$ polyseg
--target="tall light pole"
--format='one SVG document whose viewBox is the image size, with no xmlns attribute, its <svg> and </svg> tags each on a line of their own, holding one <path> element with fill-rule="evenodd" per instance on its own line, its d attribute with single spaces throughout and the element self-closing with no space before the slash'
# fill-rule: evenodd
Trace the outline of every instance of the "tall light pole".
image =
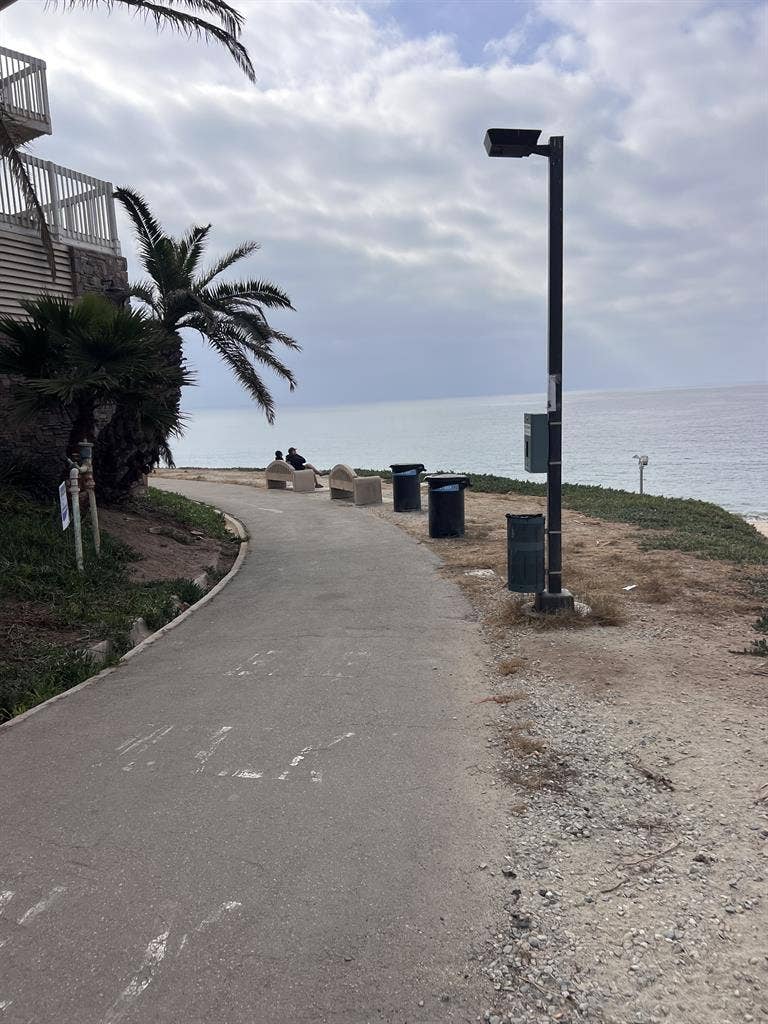
<svg viewBox="0 0 768 1024">
<path fill-rule="evenodd" d="M 547 415 L 548 437 L 547 490 L 547 583 L 546 590 L 536 596 L 536 610 L 550 612 L 573 608 L 573 597 L 562 585 L 562 376 L 563 370 L 562 347 L 563 295 L 563 169 L 564 137 L 551 135 L 547 144 L 539 144 L 540 130 L 489 128 L 483 141 L 489 157 L 527 157 L 534 154 L 545 156 L 549 159 L 549 244 L 548 267 L 548 388 Z"/>
</svg>

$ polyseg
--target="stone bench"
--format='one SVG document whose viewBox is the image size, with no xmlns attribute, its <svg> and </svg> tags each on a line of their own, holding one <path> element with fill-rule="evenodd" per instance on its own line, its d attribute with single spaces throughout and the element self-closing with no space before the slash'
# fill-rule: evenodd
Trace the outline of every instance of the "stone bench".
<svg viewBox="0 0 768 1024">
<path fill-rule="evenodd" d="M 289 482 L 291 483 L 294 491 L 299 492 L 315 491 L 315 478 L 312 470 L 295 470 L 285 461 L 274 461 L 266 468 L 265 475 L 267 489 L 286 489 Z"/>
<path fill-rule="evenodd" d="M 355 505 L 361 506 L 382 503 L 382 495 L 381 478 L 377 476 L 357 476 L 352 468 L 343 464 L 337 464 L 331 471 L 329 477 L 330 499 L 352 499 Z"/>
</svg>

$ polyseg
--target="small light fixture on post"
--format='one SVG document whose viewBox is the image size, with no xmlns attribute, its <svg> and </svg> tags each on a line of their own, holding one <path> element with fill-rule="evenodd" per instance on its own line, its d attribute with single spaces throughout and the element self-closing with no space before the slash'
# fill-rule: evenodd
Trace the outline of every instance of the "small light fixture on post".
<svg viewBox="0 0 768 1024">
<path fill-rule="evenodd" d="M 642 496 L 644 492 L 644 468 L 648 465 L 649 459 L 647 455 L 639 455 L 635 454 L 633 458 L 638 460 L 639 472 L 639 492 Z"/>
<path fill-rule="evenodd" d="M 489 128 L 486 133 L 484 143 L 488 157 L 527 157 L 534 154 L 548 157 L 549 164 L 549 246 L 548 269 L 548 394 L 547 414 L 548 440 L 547 484 L 547 570 L 546 590 L 536 595 L 536 610 L 550 612 L 573 609 L 573 595 L 562 587 L 562 368 L 563 274 L 563 169 L 564 137 L 551 135 L 547 144 L 539 144 L 540 130 Z"/>
</svg>

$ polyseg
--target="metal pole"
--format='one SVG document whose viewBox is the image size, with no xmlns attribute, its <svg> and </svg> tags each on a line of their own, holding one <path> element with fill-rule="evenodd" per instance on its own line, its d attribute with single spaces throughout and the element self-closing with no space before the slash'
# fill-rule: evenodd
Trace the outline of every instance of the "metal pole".
<svg viewBox="0 0 768 1024">
<path fill-rule="evenodd" d="M 548 272 L 549 276 L 548 297 L 548 436 L 549 446 L 547 480 L 547 592 L 558 596 L 562 589 L 562 540 L 561 523 L 562 479 L 562 363 L 563 283 L 563 169 L 564 139 L 560 135 L 549 138 L 549 243 Z"/>
<path fill-rule="evenodd" d="M 71 499 L 73 527 L 74 531 L 75 548 L 77 568 L 80 572 L 84 572 L 84 565 L 82 539 L 81 524 L 79 501 L 79 471 L 77 466 L 73 466 L 70 471 L 69 478 L 69 491 Z"/>
<path fill-rule="evenodd" d="M 642 496 L 643 492 L 643 482 L 644 464 L 641 459 L 639 462 L 640 477 L 639 484 L 639 492 Z"/>
</svg>

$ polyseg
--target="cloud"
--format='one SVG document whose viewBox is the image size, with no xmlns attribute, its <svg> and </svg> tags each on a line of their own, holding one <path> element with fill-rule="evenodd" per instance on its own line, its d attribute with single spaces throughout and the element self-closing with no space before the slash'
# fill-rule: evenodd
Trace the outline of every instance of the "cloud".
<svg viewBox="0 0 768 1024">
<path fill-rule="evenodd" d="M 542 386 L 546 322 L 546 161 L 488 161 L 481 146 L 488 125 L 535 127 L 566 136 L 566 365 L 572 387 L 751 380 L 761 362 L 765 328 L 765 217 L 760 198 L 765 176 L 764 6 L 758 4 L 543 2 L 512 19 L 507 33 L 486 40 L 481 63 L 463 58 L 457 39 L 444 31 L 411 36 L 390 17 L 388 5 L 310 3 L 241 5 L 248 18 L 246 38 L 259 78 L 254 88 L 231 66 L 225 53 L 153 29 L 120 11 L 54 13 L 23 0 L 0 17 L 7 44 L 47 59 L 55 134 L 35 147 L 41 155 L 143 191 L 168 227 L 179 232 L 191 221 L 213 223 L 217 252 L 248 236 L 263 243 L 244 271 L 274 279 L 288 290 L 298 313 L 278 316 L 279 326 L 303 341 L 304 353 L 292 359 L 301 385 L 296 398 L 307 402 L 529 390 Z M 199 357 L 205 372 L 196 404 L 235 400 L 238 392 L 212 358 Z M 123 247 L 131 253 L 130 230 L 122 221 Z"/>
</svg>

